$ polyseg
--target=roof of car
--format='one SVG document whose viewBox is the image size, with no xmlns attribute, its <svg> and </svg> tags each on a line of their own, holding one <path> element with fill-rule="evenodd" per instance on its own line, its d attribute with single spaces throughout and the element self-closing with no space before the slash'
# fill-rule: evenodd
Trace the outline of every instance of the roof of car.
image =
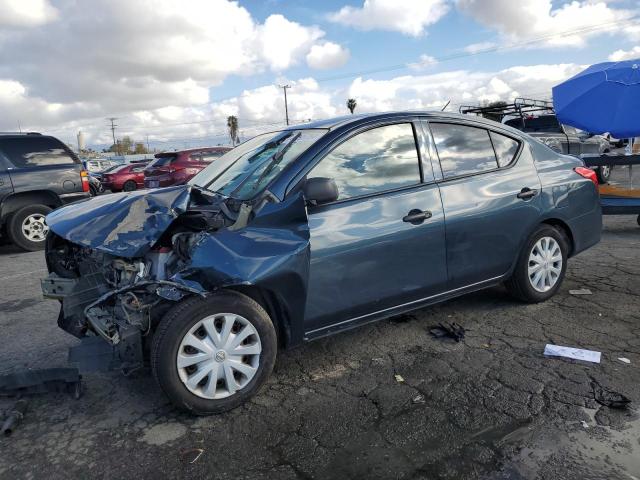
<svg viewBox="0 0 640 480">
<path fill-rule="evenodd" d="M 172 151 L 167 151 L 158 153 L 154 155 L 157 158 L 171 156 L 183 153 L 187 153 L 205 151 L 228 151 L 233 148 L 229 146 L 215 146 L 213 147 L 206 147 L 194 148 Z"/>
<path fill-rule="evenodd" d="M 348 115 L 301 124 L 292 125 L 287 128 L 291 130 L 323 128 L 329 130 L 344 126 L 349 124 L 370 121 L 390 119 L 397 117 L 415 116 L 430 117 L 446 118 L 462 120 L 471 120 L 485 123 L 493 124 L 497 123 L 482 117 L 455 113 L 435 111 L 393 111 L 391 112 L 373 113 Z"/>
</svg>

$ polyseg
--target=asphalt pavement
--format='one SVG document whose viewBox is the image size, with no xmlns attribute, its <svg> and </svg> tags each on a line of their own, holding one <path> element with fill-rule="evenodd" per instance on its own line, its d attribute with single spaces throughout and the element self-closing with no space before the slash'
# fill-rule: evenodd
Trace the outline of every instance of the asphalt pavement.
<svg viewBox="0 0 640 480">
<path fill-rule="evenodd" d="M 117 372 L 85 375 L 85 395 L 77 401 L 65 394 L 48 394 L 30 399 L 27 415 L 11 437 L 0 438 L 0 478 L 161 478 L 270 479 L 385 478 L 628 479 L 640 478 L 640 357 L 640 229 L 634 216 L 605 217 L 602 243 L 570 260 L 565 282 L 557 296 L 545 303 L 530 306 L 513 301 L 500 286 L 310 344 L 279 355 L 273 376 L 261 393 L 244 406 L 224 415 L 196 418 L 175 412 L 146 370 L 126 377 Z M 43 253 L 21 253 L 11 247 L 0 247 L 0 375 L 24 368 L 66 366 L 66 350 L 78 341 L 56 327 L 58 303 L 41 297 L 39 279 L 46 274 Z M 542 356 L 546 343 L 584 348 L 603 352 L 600 365 Z M 594 383 L 632 398 L 631 409 L 614 410 L 594 401 Z M 466 329 L 466 339 L 459 343 L 431 337 L 429 327 L 441 321 L 457 322 Z M 569 289 L 591 289 L 592 295 L 570 295 Z M 0 411 L 13 405 L 11 400 L 0 398 Z"/>
</svg>

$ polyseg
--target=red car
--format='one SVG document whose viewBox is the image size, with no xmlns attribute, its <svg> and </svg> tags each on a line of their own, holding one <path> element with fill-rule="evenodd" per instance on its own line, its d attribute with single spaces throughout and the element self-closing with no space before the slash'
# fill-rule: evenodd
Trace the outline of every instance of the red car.
<svg viewBox="0 0 640 480">
<path fill-rule="evenodd" d="M 132 191 L 140 188 L 144 188 L 144 170 L 148 163 L 146 162 L 137 162 L 135 163 L 118 166 L 103 173 L 100 180 L 104 188 L 113 192 L 124 191 Z"/>
<path fill-rule="evenodd" d="M 159 153 L 155 155 L 156 159 L 149 164 L 144 171 L 144 184 L 146 188 L 156 188 L 184 184 L 194 176 L 209 165 L 213 160 L 220 157 L 230 150 L 230 147 L 205 147 L 207 148 L 192 149 L 180 151 Z"/>
</svg>

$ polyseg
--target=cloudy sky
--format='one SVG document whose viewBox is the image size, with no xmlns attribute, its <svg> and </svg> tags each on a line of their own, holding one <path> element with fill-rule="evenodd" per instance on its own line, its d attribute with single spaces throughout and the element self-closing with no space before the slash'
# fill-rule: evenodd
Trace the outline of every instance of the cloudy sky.
<svg viewBox="0 0 640 480">
<path fill-rule="evenodd" d="M 525 96 L 548 99 L 551 87 L 592 63 L 640 57 L 640 4 L 635 0 L 322 0 L 267 0 L 263 1 L 185 0 L 0 0 L 0 131 L 26 129 L 50 133 L 72 144 L 79 129 L 84 131 L 91 145 L 110 144 L 111 134 L 105 117 L 118 117 L 118 137 L 127 134 L 161 149 L 224 142 L 226 116 L 237 115 L 243 138 L 284 124 L 283 94 L 278 84 L 289 84 L 289 114 L 294 122 L 346 114 L 346 98 L 356 97 L 358 113 L 396 109 L 439 109 L 450 101 L 450 111 L 463 104 Z"/>
</svg>

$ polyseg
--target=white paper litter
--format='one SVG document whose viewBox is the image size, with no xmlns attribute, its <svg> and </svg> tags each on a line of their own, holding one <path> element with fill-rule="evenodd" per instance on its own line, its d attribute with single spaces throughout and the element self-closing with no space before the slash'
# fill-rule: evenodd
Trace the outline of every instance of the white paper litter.
<svg viewBox="0 0 640 480">
<path fill-rule="evenodd" d="M 544 355 L 549 356 L 558 356 L 596 363 L 600 363 L 601 357 L 601 352 L 587 350 L 569 347 L 547 344 L 544 351 Z"/>
<path fill-rule="evenodd" d="M 584 288 L 580 289 L 572 290 L 569 290 L 569 294 L 574 295 L 592 295 L 592 291 L 588 289 Z"/>
<path fill-rule="evenodd" d="M 627 358 L 621 357 L 622 358 L 618 358 L 618 360 L 624 363 L 629 364 L 632 362 Z"/>
<path fill-rule="evenodd" d="M 401 375 L 397 374 L 394 375 L 395 380 L 399 383 L 403 383 L 405 381 L 403 377 Z"/>
</svg>

